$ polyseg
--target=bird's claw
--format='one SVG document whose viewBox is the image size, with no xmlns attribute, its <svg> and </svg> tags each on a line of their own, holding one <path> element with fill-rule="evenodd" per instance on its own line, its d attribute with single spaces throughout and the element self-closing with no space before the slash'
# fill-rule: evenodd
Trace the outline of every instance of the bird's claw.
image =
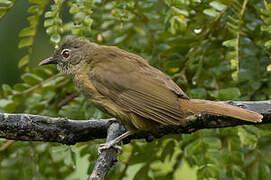
<svg viewBox="0 0 271 180">
<path fill-rule="evenodd" d="M 107 129 L 110 125 L 111 126 L 113 123 L 117 122 L 117 120 L 112 118 L 111 120 L 110 118 L 106 124 Z"/>
<path fill-rule="evenodd" d="M 113 148 L 120 152 L 121 153 L 122 153 L 122 149 L 121 146 L 118 145 L 113 143 L 114 142 L 109 141 L 111 142 L 103 143 L 105 144 L 100 144 L 99 148 L 98 149 L 98 153 L 100 154 L 105 150 L 109 150 L 107 149 Z"/>
</svg>

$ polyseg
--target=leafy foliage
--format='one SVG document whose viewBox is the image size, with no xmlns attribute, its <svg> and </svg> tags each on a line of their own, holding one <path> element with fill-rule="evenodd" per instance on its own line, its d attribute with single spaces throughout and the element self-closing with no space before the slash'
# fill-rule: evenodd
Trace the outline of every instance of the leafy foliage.
<svg viewBox="0 0 271 180">
<path fill-rule="evenodd" d="M 39 22 L 40 17 L 43 13 L 45 9 L 45 7 L 48 2 L 49 1 L 42 1 L 30 0 L 31 5 L 28 9 L 27 12 L 32 14 L 27 18 L 27 19 L 29 23 L 29 26 L 21 30 L 19 34 L 19 37 L 22 37 L 18 45 L 19 48 L 22 48 L 27 47 L 27 54 L 21 58 L 21 59 L 18 64 L 19 69 L 20 68 L 27 65 L 29 62 L 32 51 L 32 46 Z M 28 71 L 28 69 L 25 70 Z"/>
<path fill-rule="evenodd" d="M 60 1 L 56 1 L 56 3 L 50 6 L 51 10 L 46 12 L 45 14 L 45 18 L 47 18 L 44 22 L 44 27 L 47 27 L 46 32 L 50 37 L 50 41 L 56 46 L 60 43 L 61 39 L 61 35 L 63 32 L 63 22 L 60 16 L 61 12 L 61 8 L 64 2 L 64 0 L 58 0 Z"/>
<path fill-rule="evenodd" d="M 107 117 L 98 110 L 84 97 L 80 95 L 66 103 L 62 102 L 76 93 L 76 89 L 70 79 L 58 73 L 54 66 L 30 69 L 29 64 L 31 58 L 34 39 L 37 34 L 40 22 L 45 16 L 42 29 L 45 29 L 53 46 L 58 46 L 65 37 L 82 37 L 101 44 L 115 45 L 144 57 L 149 63 L 170 75 L 175 82 L 183 88 L 188 95 L 194 98 L 217 100 L 261 100 L 270 99 L 271 81 L 270 72 L 271 68 L 270 63 L 271 4 L 264 1 L 232 0 L 231 1 L 219 0 L 196 1 L 192 0 L 152 0 L 148 1 L 140 0 L 115 1 L 83 0 L 72 0 L 42 1 L 30 0 L 28 21 L 30 26 L 24 28 L 18 35 L 22 38 L 18 45 L 27 48 L 27 53 L 19 62 L 18 67 L 25 67 L 20 82 L 12 86 L 4 84 L 0 93 L 0 112 L 20 112 L 53 116 L 61 116 L 73 119 L 83 119 Z M 111 172 L 108 179 L 124 178 L 145 179 L 179 179 L 179 172 L 185 160 L 192 167 L 196 167 L 197 179 L 270 179 L 270 150 L 271 136 L 268 125 L 261 126 L 246 126 L 222 129 L 202 130 L 192 134 L 167 136 L 149 143 L 141 140 L 134 141 L 124 147 L 124 152 L 119 158 L 120 162 Z M 75 146 L 69 147 L 52 143 L 45 143 L 17 142 L 0 154 L 0 179 L 25 179 L 31 177 L 42 179 L 49 177 L 53 179 L 67 179 L 72 178 L 81 161 L 85 158 L 89 160 L 85 168 L 90 172 L 97 157 L 96 150 L 97 141 L 86 143 L 79 143 Z M 6 11 L 6 5 L 3 12 L 0 8 L 0 18 Z M 10 170 L 17 166 L 16 172 Z M 7 140 L 0 140 L 3 145 Z M 7 3 L 0 1 L 0 5 Z"/>
<path fill-rule="evenodd" d="M 16 0 L 1 0 L 0 3 L 0 19 L 5 15 L 9 8 L 10 8 L 14 5 L 15 1 Z"/>
</svg>

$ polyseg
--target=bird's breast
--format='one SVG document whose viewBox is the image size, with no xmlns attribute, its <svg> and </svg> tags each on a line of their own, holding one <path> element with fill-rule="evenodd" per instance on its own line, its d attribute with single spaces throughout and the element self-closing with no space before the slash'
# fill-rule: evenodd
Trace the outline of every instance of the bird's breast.
<svg viewBox="0 0 271 180">
<path fill-rule="evenodd" d="M 83 95 L 89 98 L 93 104 L 94 104 L 100 109 L 105 112 L 110 114 L 116 117 L 124 118 L 125 115 L 119 106 L 114 103 L 109 99 L 101 94 L 99 92 L 94 85 L 91 80 L 90 74 L 90 70 L 87 70 L 82 67 L 83 68 L 78 68 L 77 73 L 73 76 L 73 80 L 76 86 Z"/>
<path fill-rule="evenodd" d="M 91 81 L 89 79 L 87 75 L 88 74 L 82 73 L 77 73 L 73 78 L 73 80 L 76 86 L 79 90 L 80 91 L 86 96 L 92 99 L 98 96 L 99 93 L 98 92 Z"/>
</svg>

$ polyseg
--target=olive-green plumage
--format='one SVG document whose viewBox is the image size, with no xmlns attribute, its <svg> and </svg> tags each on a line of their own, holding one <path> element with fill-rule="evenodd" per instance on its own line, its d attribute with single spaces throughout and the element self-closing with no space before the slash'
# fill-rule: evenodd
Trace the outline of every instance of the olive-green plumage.
<svg viewBox="0 0 271 180">
<path fill-rule="evenodd" d="M 42 61 L 40 65 L 53 63 L 57 64 L 58 69 L 63 72 L 72 76 L 74 82 L 81 92 L 88 97 L 95 104 L 100 108 L 116 117 L 129 130 L 137 129 L 142 130 L 148 130 L 157 124 L 172 125 L 181 125 L 187 116 L 202 112 L 225 115 L 248 121 L 257 122 L 262 119 L 262 115 L 255 112 L 232 106 L 204 100 L 189 99 L 187 95 L 172 81 L 170 77 L 163 73 L 159 70 L 151 66 L 140 56 L 125 51 L 116 47 L 110 46 L 103 46 L 92 43 L 86 40 L 71 39 L 64 42 L 60 48 L 56 50 L 53 58 Z"/>
</svg>

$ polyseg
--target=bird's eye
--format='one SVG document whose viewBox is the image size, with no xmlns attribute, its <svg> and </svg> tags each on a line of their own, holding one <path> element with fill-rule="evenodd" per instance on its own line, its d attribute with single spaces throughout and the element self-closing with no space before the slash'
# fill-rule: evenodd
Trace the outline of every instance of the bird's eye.
<svg viewBox="0 0 271 180">
<path fill-rule="evenodd" d="M 66 49 L 62 50 L 61 54 L 64 58 L 68 58 L 70 55 L 70 50 L 69 49 Z"/>
</svg>

